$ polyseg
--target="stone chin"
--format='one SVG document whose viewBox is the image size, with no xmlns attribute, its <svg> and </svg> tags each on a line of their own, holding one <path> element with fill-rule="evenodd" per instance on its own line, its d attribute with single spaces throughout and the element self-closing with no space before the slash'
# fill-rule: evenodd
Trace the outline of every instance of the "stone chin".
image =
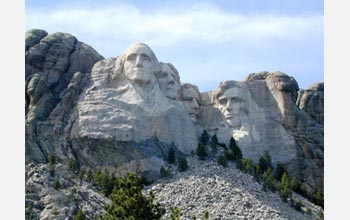
<svg viewBox="0 0 350 220">
<path fill-rule="evenodd" d="M 231 118 L 226 118 L 227 124 L 228 122 L 229 127 L 236 128 L 242 127 L 241 126 L 241 120 L 238 118 L 233 118 L 229 117 Z"/>
<path fill-rule="evenodd" d="M 175 100 L 177 96 L 177 91 L 179 91 L 175 88 L 168 88 L 166 91 L 166 96 L 171 99 Z"/>
<path fill-rule="evenodd" d="M 134 82 L 140 85 L 146 85 L 154 82 L 155 81 L 155 77 L 152 77 L 152 76 L 148 74 L 143 71 L 133 71 L 133 72 L 128 74 L 126 77 L 128 79 L 132 82 Z"/>
<path fill-rule="evenodd" d="M 190 114 L 191 121 L 195 124 L 197 123 L 197 116 L 194 114 Z"/>
</svg>

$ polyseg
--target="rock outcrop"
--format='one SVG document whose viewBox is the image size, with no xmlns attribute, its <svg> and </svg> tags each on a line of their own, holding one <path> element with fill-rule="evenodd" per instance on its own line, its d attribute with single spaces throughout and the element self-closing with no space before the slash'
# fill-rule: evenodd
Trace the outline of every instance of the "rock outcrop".
<svg viewBox="0 0 350 220">
<path fill-rule="evenodd" d="M 69 34 L 59 33 L 49 34 L 42 30 L 30 30 L 26 34 L 26 162 L 47 162 L 50 155 L 55 155 L 61 163 L 71 158 L 77 160 L 81 166 L 107 168 L 111 173 L 122 174 L 132 170 L 154 181 L 159 175 L 159 168 L 164 165 L 164 159 L 172 146 L 177 155 L 187 155 L 196 150 L 198 137 L 204 129 L 211 135 L 216 134 L 220 142 L 228 145 L 230 137 L 234 138 L 242 150 L 244 157 L 248 157 L 257 162 L 265 150 L 269 151 L 273 164 L 280 162 L 287 164 L 289 174 L 306 183 L 307 189 L 311 192 L 323 187 L 323 83 L 301 91 L 295 79 L 281 72 L 270 73 L 264 72 L 251 74 L 243 81 L 222 81 L 214 91 L 200 93 L 195 85 L 181 82 L 179 72 L 172 64 L 159 62 L 156 56 L 150 47 L 142 43 L 133 44 L 120 56 L 105 59 L 92 48 Z"/>
<path fill-rule="evenodd" d="M 48 34 L 46 31 L 34 29 L 26 32 L 25 71 L 26 93 L 25 97 L 26 115 L 26 162 L 34 161 L 39 162 L 46 162 L 48 159 L 48 155 L 61 151 L 61 146 L 60 139 L 64 137 L 64 129 L 68 123 L 72 111 L 76 103 L 76 99 L 84 86 L 94 63 L 104 58 L 93 49 L 93 48 L 86 44 L 79 41 L 72 35 L 67 33 L 60 33 Z"/>
<path fill-rule="evenodd" d="M 299 92 L 297 102 L 298 107 L 306 112 L 316 121 L 323 126 L 324 124 L 324 83 L 315 83 L 308 87 L 309 88 L 299 90 Z"/>
</svg>

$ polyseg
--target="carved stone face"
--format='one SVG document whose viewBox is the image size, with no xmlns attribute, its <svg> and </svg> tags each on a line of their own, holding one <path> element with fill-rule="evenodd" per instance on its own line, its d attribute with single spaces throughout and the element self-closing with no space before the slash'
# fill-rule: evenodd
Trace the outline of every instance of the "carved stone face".
<svg viewBox="0 0 350 220">
<path fill-rule="evenodd" d="M 220 111 L 221 111 L 230 127 L 239 127 L 241 126 L 241 122 L 240 115 L 241 117 L 244 112 L 245 108 L 245 102 L 242 98 L 241 96 L 238 88 L 230 88 L 224 92 L 224 94 L 218 97 L 218 106 Z"/>
<path fill-rule="evenodd" d="M 176 99 L 178 92 L 180 88 L 180 83 L 177 79 L 176 74 L 168 65 L 164 64 L 163 66 L 162 64 L 162 70 L 161 72 L 157 74 L 157 77 L 161 91 L 169 98 L 172 99 Z"/>
<path fill-rule="evenodd" d="M 130 81 L 140 85 L 146 85 L 155 82 L 155 77 L 154 73 L 155 67 L 154 61 L 152 59 L 152 53 L 149 48 L 146 47 L 139 44 L 131 46 L 126 50 L 124 68 L 125 77 L 130 80 Z"/>
<path fill-rule="evenodd" d="M 197 121 L 199 113 L 199 105 L 198 101 L 199 99 L 199 95 L 195 89 L 193 88 L 182 88 L 182 92 L 181 90 L 182 96 L 182 101 L 185 106 L 185 107 L 189 113 L 190 116 L 193 123 L 197 123 Z"/>
</svg>

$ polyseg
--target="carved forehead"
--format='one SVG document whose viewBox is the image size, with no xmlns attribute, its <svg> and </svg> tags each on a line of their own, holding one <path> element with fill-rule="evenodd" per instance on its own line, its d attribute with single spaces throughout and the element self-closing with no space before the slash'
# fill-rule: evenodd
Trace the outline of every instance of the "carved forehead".
<svg viewBox="0 0 350 220">
<path fill-rule="evenodd" d="M 182 87 L 181 91 L 182 95 L 182 96 L 184 99 L 187 98 L 194 98 L 199 99 L 199 93 L 192 87 Z"/>
<path fill-rule="evenodd" d="M 141 43 L 136 43 L 138 44 L 133 44 L 127 48 L 124 54 L 125 57 L 133 53 L 141 54 L 145 54 L 149 56 L 152 60 L 154 62 L 158 62 L 158 61 L 154 53 L 150 47 L 145 44 Z"/>
<path fill-rule="evenodd" d="M 220 97 L 224 96 L 225 97 L 241 97 L 242 95 L 242 94 L 239 88 L 235 87 L 233 88 L 227 89 Z"/>
</svg>

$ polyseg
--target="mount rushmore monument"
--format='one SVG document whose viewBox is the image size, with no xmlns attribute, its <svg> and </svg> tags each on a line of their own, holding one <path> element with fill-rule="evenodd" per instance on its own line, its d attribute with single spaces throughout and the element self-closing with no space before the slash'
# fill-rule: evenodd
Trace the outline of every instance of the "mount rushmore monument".
<svg viewBox="0 0 350 220">
<path fill-rule="evenodd" d="M 61 163 L 73 158 L 82 166 L 107 169 L 114 173 L 125 173 L 129 171 L 136 171 L 152 178 L 156 178 L 170 148 L 174 148 L 177 155 L 189 155 L 196 150 L 201 133 L 205 130 L 211 135 L 216 134 L 220 142 L 228 145 L 230 138 L 234 137 L 245 156 L 257 162 L 265 150 L 269 151 L 273 163 L 287 163 L 288 172 L 305 183 L 310 190 L 323 186 L 324 135 L 323 130 L 323 83 L 317 83 L 305 89 L 299 89 L 296 79 L 281 72 L 268 72 L 250 73 L 244 81 L 222 81 L 215 90 L 201 93 L 195 85 L 181 82 L 175 59 L 172 64 L 160 62 L 150 47 L 143 43 L 136 43 L 126 47 L 125 52 L 119 56 L 105 59 L 90 46 L 80 41 L 70 34 L 64 33 L 48 34 L 45 30 L 34 30 L 26 31 L 25 66 L 25 111 L 26 117 L 25 144 L 26 162 L 46 163 L 53 154 Z"/>
</svg>

